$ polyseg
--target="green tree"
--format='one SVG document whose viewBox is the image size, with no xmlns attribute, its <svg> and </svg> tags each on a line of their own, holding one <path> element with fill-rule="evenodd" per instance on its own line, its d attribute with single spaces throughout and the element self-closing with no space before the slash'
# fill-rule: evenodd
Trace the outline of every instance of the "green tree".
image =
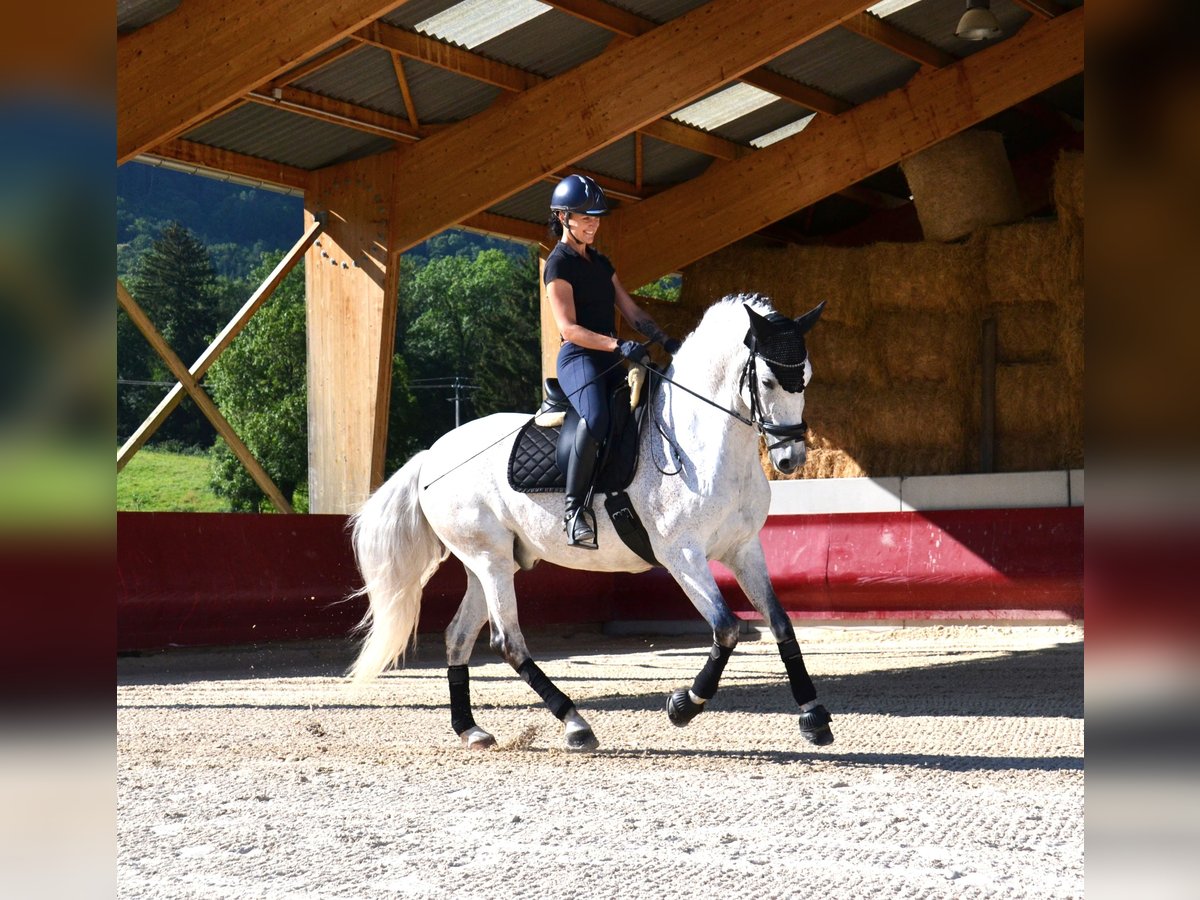
<svg viewBox="0 0 1200 900">
<path fill-rule="evenodd" d="M 434 258 L 402 280 L 401 322 L 406 326 L 397 343 L 407 361 L 415 388 L 417 379 L 461 377 L 476 388 L 469 394 L 468 415 L 484 415 L 499 411 L 532 411 L 539 402 L 540 346 L 536 259 L 531 254 L 519 260 L 496 248 L 478 252 L 474 257 L 459 255 Z M 422 408 L 420 446 L 426 446 L 454 425 L 454 413 L 449 390 L 422 390 L 415 402 Z"/>
<path fill-rule="evenodd" d="M 298 504 L 302 509 L 307 492 L 307 418 L 305 289 L 302 263 L 291 271 L 208 372 L 206 387 L 230 424 L 283 493 L 290 500 L 299 492 Z M 212 468 L 211 485 L 215 493 L 227 499 L 233 511 L 257 511 L 272 508 L 268 499 L 223 441 L 216 442 L 211 450 Z M 264 254 L 251 280 L 261 284 L 283 256 L 280 252 Z"/>
<path fill-rule="evenodd" d="M 205 245 L 178 222 L 168 224 L 149 249 L 136 261 L 126 287 L 185 366 L 195 361 L 220 326 L 220 313 L 214 302 L 215 274 Z M 118 377 L 123 381 L 174 382 L 172 374 L 122 312 L 118 320 Z M 192 446 L 209 446 L 214 433 L 206 418 L 186 399 L 155 434 L 156 442 L 171 440 Z M 118 396 L 118 434 L 127 436 L 147 416 L 168 389 L 161 384 L 122 384 Z"/>
</svg>

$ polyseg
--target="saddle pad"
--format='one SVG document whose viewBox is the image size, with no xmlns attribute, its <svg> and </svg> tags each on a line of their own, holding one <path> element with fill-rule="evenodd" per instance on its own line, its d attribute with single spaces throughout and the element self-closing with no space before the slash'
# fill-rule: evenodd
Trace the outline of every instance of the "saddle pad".
<svg viewBox="0 0 1200 900">
<path fill-rule="evenodd" d="M 532 418 L 519 432 L 513 446 L 508 465 L 508 478 L 510 486 L 519 492 L 526 493 L 565 491 L 565 475 L 557 465 L 556 450 L 560 427 L 542 427 Z"/>
</svg>

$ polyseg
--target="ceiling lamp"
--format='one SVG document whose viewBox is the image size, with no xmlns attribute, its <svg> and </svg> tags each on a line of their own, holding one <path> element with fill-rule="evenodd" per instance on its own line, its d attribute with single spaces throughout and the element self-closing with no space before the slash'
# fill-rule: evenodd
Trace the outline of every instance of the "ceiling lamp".
<svg viewBox="0 0 1200 900">
<path fill-rule="evenodd" d="M 968 40 L 979 41 L 991 39 L 1000 35 L 1001 31 L 999 23 L 995 16 L 990 9 L 990 0 L 967 0 L 967 9 L 959 21 L 955 33 L 957 37 Z"/>
</svg>

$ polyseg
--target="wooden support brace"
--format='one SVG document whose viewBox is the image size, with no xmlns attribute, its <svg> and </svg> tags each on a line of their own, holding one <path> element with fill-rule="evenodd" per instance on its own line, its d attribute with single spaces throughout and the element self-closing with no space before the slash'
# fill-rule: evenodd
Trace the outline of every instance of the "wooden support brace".
<svg viewBox="0 0 1200 900">
<path fill-rule="evenodd" d="M 258 485 L 271 500 L 277 511 L 293 514 L 293 508 L 212 401 L 200 386 L 196 379 L 166 342 L 145 313 L 118 279 L 117 284 L 117 295 L 119 304 L 177 379 L 182 387 L 196 404 L 242 463 Z"/>
<path fill-rule="evenodd" d="M 323 224 L 318 221 L 313 224 L 273 270 L 237 313 L 188 370 L 191 377 L 197 383 L 297 263 L 323 230 Z M 177 382 L 149 416 L 119 450 L 117 460 L 118 472 L 122 470 L 127 462 L 160 426 L 181 401 L 185 389 L 182 382 Z"/>
</svg>

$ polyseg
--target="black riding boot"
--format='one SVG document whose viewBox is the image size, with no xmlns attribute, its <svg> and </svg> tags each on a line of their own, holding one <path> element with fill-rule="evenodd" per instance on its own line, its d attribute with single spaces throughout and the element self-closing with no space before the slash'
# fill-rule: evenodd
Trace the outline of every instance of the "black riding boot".
<svg viewBox="0 0 1200 900">
<path fill-rule="evenodd" d="M 585 422 L 580 421 L 577 428 L 572 452 L 568 462 L 565 491 L 565 523 L 568 545 L 597 550 L 595 517 L 590 504 L 592 483 L 598 447 Z"/>
</svg>

